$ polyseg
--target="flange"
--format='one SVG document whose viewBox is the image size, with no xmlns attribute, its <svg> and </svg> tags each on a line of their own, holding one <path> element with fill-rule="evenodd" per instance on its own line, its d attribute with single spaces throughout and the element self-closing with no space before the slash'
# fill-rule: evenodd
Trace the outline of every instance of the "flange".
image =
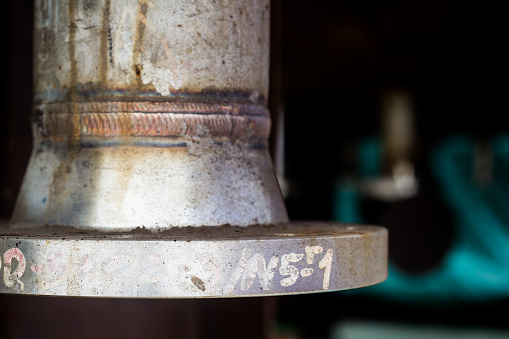
<svg viewBox="0 0 509 339">
<path fill-rule="evenodd" d="M 261 296 L 331 291 L 373 285 L 386 279 L 387 233 L 385 229 L 378 227 L 315 222 L 243 227 L 190 227 L 157 232 L 139 229 L 130 232 L 106 233 L 79 230 L 68 227 L 48 227 L 26 229 L 0 235 L 0 243 L 4 272 L 0 292 L 5 293 L 45 295 L 102 297 L 195 298 Z"/>
</svg>

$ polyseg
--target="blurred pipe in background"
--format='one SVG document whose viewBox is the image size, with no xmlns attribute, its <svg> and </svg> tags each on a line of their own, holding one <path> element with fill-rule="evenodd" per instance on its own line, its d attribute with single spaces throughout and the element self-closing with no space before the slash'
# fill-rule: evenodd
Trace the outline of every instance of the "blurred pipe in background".
<svg viewBox="0 0 509 339">
<path fill-rule="evenodd" d="M 413 159 L 416 140 L 415 136 L 414 115 L 412 101 L 412 97 L 409 91 L 405 89 L 391 89 L 383 91 L 380 97 L 381 105 L 381 159 L 382 164 L 381 175 L 367 180 L 361 183 L 361 190 L 362 194 L 371 198 L 386 201 L 396 201 L 402 199 L 406 199 L 416 195 L 418 191 L 418 181 L 415 176 L 414 164 Z"/>
</svg>

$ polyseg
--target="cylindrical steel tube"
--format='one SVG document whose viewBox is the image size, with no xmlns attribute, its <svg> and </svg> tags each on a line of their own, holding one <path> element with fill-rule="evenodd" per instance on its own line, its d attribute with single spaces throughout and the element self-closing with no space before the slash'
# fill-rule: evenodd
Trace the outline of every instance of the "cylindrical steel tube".
<svg viewBox="0 0 509 339">
<path fill-rule="evenodd" d="M 267 103 L 268 84 L 269 0 L 203 1 L 175 0 L 64 0 L 36 0 L 34 66 L 35 76 L 34 150 L 12 220 L 13 226 L 48 225 L 64 225 L 90 229 L 125 230 L 137 228 L 162 229 L 180 226 L 201 226 L 275 224 L 288 221 L 283 203 L 267 151 L 267 141 L 270 125 Z"/>
<path fill-rule="evenodd" d="M 289 223 L 267 149 L 267 140 L 270 123 L 267 106 L 269 0 L 38 0 L 36 6 L 34 148 L 10 227 L 0 229 L 0 267 L 3 271 L 0 293 L 64 296 L 149 298 L 202 298 L 292 294 L 346 289 L 378 283 L 387 276 L 387 232 L 381 227 L 319 223 Z"/>
</svg>

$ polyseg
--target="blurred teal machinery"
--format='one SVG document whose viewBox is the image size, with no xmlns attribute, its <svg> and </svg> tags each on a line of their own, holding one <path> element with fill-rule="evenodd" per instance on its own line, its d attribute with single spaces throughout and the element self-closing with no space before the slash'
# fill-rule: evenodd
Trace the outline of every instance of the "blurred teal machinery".
<svg viewBox="0 0 509 339">
<path fill-rule="evenodd" d="M 452 215 L 455 229 L 455 236 L 452 244 L 441 261 L 434 269 L 418 274 L 405 272 L 391 261 L 389 267 L 389 279 L 383 283 L 360 292 L 404 302 L 425 304 L 437 302 L 482 301 L 509 296 L 509 210 L 507 204 L 509 196 L 509 134 L 501 134 L 481 142 L 472 136 L 462 135 L 449 137 L 436 145 L 432 152 L 430 160 L 431 172 L 439 187 L 440 197 Z M 372 138 L 359 143 L 357 154 L 358 167 L 361 178 L 355 181 L 342 181 L 335 186 L 334 219 L 351 222 L 366 222 L 361 209 L 362 192 L 360 182 L 381 175 L 382 149 L 380 139 Z"/>
</svg>

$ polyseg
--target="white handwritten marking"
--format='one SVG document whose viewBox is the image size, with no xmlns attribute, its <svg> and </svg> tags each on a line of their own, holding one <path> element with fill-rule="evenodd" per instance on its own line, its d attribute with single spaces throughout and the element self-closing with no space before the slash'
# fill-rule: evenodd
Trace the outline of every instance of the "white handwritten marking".
<svg viewBox="0 0 509 339">
<path fill-rule="evenodd" d="M 140 258 L 133 256 L 115 256 L 101 262 L 88 254 L 84 254 L 79 261 L 79 274 L 85 279 L 91 281 L 97 278 L 104 280 L 113 280 L 124 276 L 141 265 L 140 281 L 144 283 L 157 283 L 168 274 L 162 257 L 156 253 Z M 240 258 L 225 289 L 226 293 L 232 293 L 240 279 L 240 289 L 245 292 L 251 287 L 257 275 L 262 290 L 271 290 L 272 283 L 279 260 L 277 255 L 272 256 L 267 264 L 265 258 L 262 253 L 254 253 L 250 248 L 243 248 Z M 59 285 L 66 280 L 69 272 L 69 267 L 64 257 L 58 252 L 54 252 L 48 255 L 45 265 L 37 264 L 30 265 L 30 269 L 39 276 L 38 281 L 39 288 L 49 289 Z M 4 272 L 4 284 L 8 287 L 13 287 L 17 282 L 22 291 L 25 287 L 20 278 L 24 273 L 26 265 L 26 260 L 22 252 L 17 248 L 12 248 L 5 252 L 3 256 L 5 265 Z M 308 277 L 314 274 L 314 269 L 309 267 L 300 269 L 290 263 L 300 262 L 305 254 L 288 253 L 282 255 L 279 273 L 286 277 L 280 281 L 280 286 L 287 287 L 295 284 L 299 276 Z M 210 254 L 201 254 L 189 263 L 200 277 L 204 290 L 214 285 L 218 280 L 222 271 L 217 263 Z M 324 271 L 322 289 L 329 289 L 333 255 L 333 249 L 328 249 L 323 257 L 318 263 L 318 267 Z M 323 248 L 319 246 L 305 246 L 307 264 L 313 264 L 316 254 L 323 252 Z M 191 274 L 191 268 L 187 265 L 182 265 L 185 271 L 186 281 Z M 15 271 L 11 272 L 12 258 L 15 258 L 18 264 Z M 0 260 L 0 269 L 2 264 Z"/>
<path fill-rule="evenodd" d="M 315 246 L 309 247 L 311 246 L 306 246 L 305 248 L 306 256 L 306 260 L 308 264 L 313 264 L 314 260 L 314 255 L 317 254 L 322 253 L 323 251 L 323 247 L 319 246 Z"/>
<path fill-rule="evenodd" d="M 26 261 L 24 256 L 22 252 L 17 248 L 11 248 L 5 252 L 3 256 L 4 262 L 4 274 L 3 278 L 5 286 L 9 287 L 13 287 L 15 283 L 19 284 L 21 290 L 24 290 L 24 285 L 20 278 L 24 273 L 26 266 Z M 11 273 L 11 266 L 13 257 L 17 260 L 17 268 Z"/>
<path fill-rule="evenodd" d="M 294 284 L 298 278 L 299 274 L 299 270 L 294 266 L 289 264 L 290 262 L 295 263 L 301 261 L 305 254 L 288 253 L 283 255 L 281 261 L 281 265 L 279 269 L 279 273 L 284 276 L 289 275 L 289 278 L 285 278 L 280 281 L 281 286 L 286 287 L 290 286 Z"/>
<path fill-rule="evenodd" d="M 240 278 L 243 272 L 243 271 L 247 264 L 248 258 L 250 256 L 251 250 L 247 248 L 243 248 L 238 264 L 237 264 L 225 289 L 228 294 L 231 294 L 233 291 L 237 282 Z"/>
<path fill-rule="evenodd" d="M 311 268 L 305 268 L 301 270 L 300 273 L 302 277 L 307 277 L 313 274 L 314 270 Z"/>
<path fill-rule="evenodd" d="M 333 255 L 333 251 L 332 249 L 328 249 L 326 254 L 325 255 L 319 263 L 319 268 L 321 269 L 325 269 L 324 273 L 323 284 L 323 289 L 327 289 L 329 288 L 329 284 L 331 269 L 332 259 Z"/>
<path fill-rule="evenodd" d="M 304 268 L 300 270 L 300 275 L 303 277 L 309 277 L 312 273 L 313 275 L 314 270 L 311 268 Z"/>
<path fill-rule="evenodd" d="M 262 289 L 265 290 L 269 290 L 271 286 L 271 283 L 279 260 L 277 256 L 273 256 L 270 260 L 268 265 L 266 268 L 266 262 L 264 256 L 260 253 L 255 253 L 248 261 L 245 269 L 242 276 L 241 285 L 241 290 L 245 291 L 249 289 L 253 282 L 257 273 Z"/>
<path fill-rule="evenodd" d="M 275 270 L 279 260 L 277 256 L 271 257 L 269 264 L 265 267 L 265 259 L 261 253 L 257 253 L 251 255 L 252 251 L 248 248 L 244 248 L 242 251 L 241 257 L 225 289 L 227 293 L 232 293 L 238 281 L 242 275 L 241 286 L 241 290 L 246 291 L 252 284 L 257 273 L 262 289 L 265 290 L 269 290 L 270 289 Z"/>
</svg>

